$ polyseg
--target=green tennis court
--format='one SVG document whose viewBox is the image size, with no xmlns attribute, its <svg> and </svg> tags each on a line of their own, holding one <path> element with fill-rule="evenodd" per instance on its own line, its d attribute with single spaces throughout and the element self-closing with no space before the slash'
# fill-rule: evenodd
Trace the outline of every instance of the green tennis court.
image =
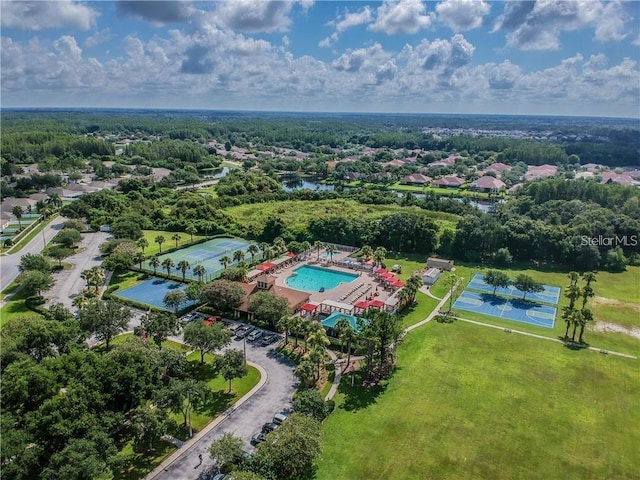
<svg viewBox="0 0 640 480">
<path fill-rule="evenodd" d="M 158 256 L 161 265 L 165 259 L 169 258 L 174 262 L 175 266 L 171 268 L 171 275 L 181 276 L 182 272 L 178 269 L 178 265 L 182 260 L 186 260 L 189 264 L 189 268 L 186 273 L 185 277 L 191 279 L 199 279 L 193 272 L 194 267 L 200 265 L 205 268 L 204 281 L 210 281 L 218 277 L 220 271 L 224 268 L 220 261 L 221 258 L 226 256 L 233 260 L 233 255 L 235 251 L 239 250 L 245 253 L 246 261 L 250 261 L 251 257 L 248 252 L 248 248 L 251 243 L 242 239 L 223 237 L 225 238 L 216 238 L 200 244 L 194 245 Z M 147 260 L 142 266 L 149 271 L 153 271 L 153 268 Z M 157 271 L 162 271 L 163 267 L 159 266 Z M 255 259 L 261 258 L 260 252 Z M 229 266 L 238 262 L 231 262 Z"/>
</svg>

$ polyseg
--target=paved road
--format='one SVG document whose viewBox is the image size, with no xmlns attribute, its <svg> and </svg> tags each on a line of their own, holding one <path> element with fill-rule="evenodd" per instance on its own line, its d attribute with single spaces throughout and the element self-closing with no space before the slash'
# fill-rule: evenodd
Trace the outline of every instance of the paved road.
<svg viewBox="0 0 640 480">
<path fill-rule="evenodd" d="M 73 264 L 73 268 L 60 271 L 54 274 L 55 284 L 53 288 L 47 293 L 47 297 L 51 299 L 49 303 L 63 303 L 71 312 L 76 308 L 72 306 L 73 299 L 81 293 L 87 282 L 79 277 L 83 271 L 100 264 L 103 259 L 100 254 L 99 246 L 111 237 L 110 233 L 100 232 L 83 233 L 83 239 L 79 245 L 82 251 L 65 259 L 65 262 Z"/>
<path fill-rule="evenodd" d="M 0 290 L 4 289 L 13 282 L 19 273 L 18 267 L 21 256 L 29 253 L 34 254 L 40 253 L 46 244 L 50 242 L 52 239 L 62 227 L 62 223 L 66 221 L 66 217 L 57 216 L 44 229 L 25 246 L 15 253 L 4 255 L 0 257 Z"/>
<path fill-rule="evenodd" d="M 186 480 L 197 479 L 201 471 L 211 466 L 213 462 L 208 453 L 208 448 L 212 442 L 226 432 L 230 432 L 242 438 L 245 442 L 245 451 L 252 451 L 253 447 L 249 443 L 251 436 L 259 430 L 263 424 L 270 421 L 275 413 L 281 409 L 290 409 L 292 396 L 297 387 L 298 382 L 293 373 L 295 365 L 292 361 L 275 351 L 273 346 L 267 347 L 256 346 L 248 342 L 246 344 L 248 361 L 259 365 L 265 370 L 267 377 L 265 384 L 251 397 L 229 416 L 223 419 L 192 445 L 188 443 L 183 446 L 177 459 L 159 471 L 154 471 L 145 478 L 149 480 Z M 243 342 L 234 340 L 229 348 L 243 349 Z M 199 466 L 199 454 L 203 455 L 203 464 Z"/>
</svg>

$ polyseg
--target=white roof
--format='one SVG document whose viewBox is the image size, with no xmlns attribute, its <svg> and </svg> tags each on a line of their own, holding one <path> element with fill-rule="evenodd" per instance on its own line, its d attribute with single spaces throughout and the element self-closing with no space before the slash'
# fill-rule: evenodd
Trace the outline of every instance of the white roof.
<svg viewBox="0 0 640 480">
<path fill-rule="evenodd" d="M 247 273 L 247 277 L 250 279 L 254 278 L 258 276 L 263 273 L 265 273 L 261 270 L 256 269 L 252 270 Z"/>
<path fill-rule="evenodd" d="M 345 303 L 331 300 L 326 300 L 321 303 L 325 305 L 339 309 L 350 311 L 352 311 L 354 307 L 350 304 Z"/>
<path fill-rule="evenodd" d="M 291 259 L 290 257 L 286 256 L 271 261 L 269 262 L 277 266 Z"/>
</svg>

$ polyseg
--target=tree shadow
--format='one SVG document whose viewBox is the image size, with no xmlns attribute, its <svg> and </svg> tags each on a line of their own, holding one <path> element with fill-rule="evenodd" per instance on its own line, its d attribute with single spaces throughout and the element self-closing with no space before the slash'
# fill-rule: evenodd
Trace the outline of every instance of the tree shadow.
<svg viewBox="0 0 640 480">
<path fill-rule="evenodd" d="M 590 347 L 590 344 L 585 342 L 579 343 L 581 342 L 570 340 L 572 339 L 559 335 L 556 337 L 561 341 L 562 341 L 565 348 L 575 351 L 586 350 Z M 607 353 L 604 350 L 603 353 Z"/>
<path fill-rule="evenodd" d="M 225 390 L 219 390 L 211 393 L 203 403 L 197 408 L 197 412 L 205 414 L 212 417 L 217 415 L 226 410 L 231 406 L 234 400 L 235 396 L 232 392 L 228 392 Z"/>
<path fill-rule="evenodd" d="M 353 386 L 351 386 L 352 380 L 352 374 L 347 374 L 343 376 L 337 391 L 344 395 L 344 403 L 339 407 L 346 411 L 353 412 L 366 408 L 373 404 L 377 403 L 377 398 L 386 391 L 390 379 L 399 368 L 395 368 L 389 377 L 371 386 L 363 386 L 363 373 L 360 371 L 353 373 Z"/>
<path fill-rule="evenodd" d="M 219 367 L 215 364 L 205 362 L 204 364 L 200 364 L 199 352 L 198 354 L 198 360 L 188 361 L 189 375 L 190 377 L 200 381 L 204 381 L 206 382 L 218 376 L 219 372 Z"/>
</svg>

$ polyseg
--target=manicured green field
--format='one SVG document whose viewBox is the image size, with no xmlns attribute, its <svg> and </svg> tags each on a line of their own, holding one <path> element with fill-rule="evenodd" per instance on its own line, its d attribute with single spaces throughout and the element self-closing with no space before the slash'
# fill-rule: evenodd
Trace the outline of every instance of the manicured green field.
<svg viewBox="0 0 640 480">
<path fill-rule="evenodd" d="M 180 235 L 180 240 L 178 240 L 178 247 L 186 246 L 192 244 L 191 237 L 190 235 L 184 232 L 175 232 L 151 230 L 144 230 L 143 233 L 144 238 L 148 241 L 149 245 L 145 249 L 144 253 L 147 258 L 160 252 L 159 244 L 155 242 L 156 237 L 163 236 L 165 240 L 162 244 L 162 253 L 166 252 L 171 249 L 175 249 L 177 243 L 171 238 L 176 234 Z M 205 238 L 205 235 L 197 234 L 193 234 L 193 242 Z"/>
<path fill-rule="evenodd" d="M 533 479 L 637 479 L 640 463 L 637 447 L 640 443 L 640 380 L 638 361 L 606 356 L 590 351 L 573 351 L 542 340 L 503 333 L 460 322 L 445 325 L 433 322 L 410 333 L 398 349 L 398 369 L 387 384 L 373 391 L 349 387 L 350 378 L 345 378 L 337 398 L 337 409 L 323 425 L 323 452 L 318 462 L 317 480 L 430 479 Z"/>
<path fill-rule="evenodd" d="M 305 228 L 311 219 L 335 216 L 339 216 L 377 218 L 402 211 L 407 212 L 426 213 L 442 228 L 446 227 L 454 229 L 459 217 L 455 215 L 441 212 L 428 212 L 417 207 L 403 207 L 397 204 L 389 205 L 371 205 L 361 204 L 352 200 L 337 199 L 333 200 L 311 201 L 298 201 L 274 202 L 242 205 L 225 209 L 226 212 L 249 231 L 261 232 L 268 218 L 279 217 L 291 228 L 296 229 Z"/>
<path fill-rule="evenodd" d="M 597 281 L 592 284 L 596 297 L 589 300 L 588 306 L 593 310 L 596 323 L 603 322 L 619 325 L 627 328 L 640 327 L 640 287 L 640 267 L 627 267 L 627 271 L 620 273 L 597 272 Z M 568 299 L 561 295 L 554 329 L 549 329 L 461 310 L 454 312 L 461 317 L 560 339 L 564 336 L 566 326 L 560 315 L 562 307 L 568 305 Z M 584 339 L 591 346 L 640 356 L 640 340 L 628 334 L 611 332 L 593 331 L 595 324 L 589 324 Z M 539 282 L 560 287 L 564 290 L 569 283 L 566 270 L 536 270 L 529 268 L 514 267 L 500 269 L 508 274 L 512 279 L 521 273 L 529 275 Z M 470 265 L 456 264 L 455 274 L 464 279 L 463 284 L 467 284 L 474 274 L 486 272 L 488 268 Z M 444 281 L 449 274 L 445 272 L 431 289 L 432 293 L 441 297 L 448 291 Z"/>
</svg>

